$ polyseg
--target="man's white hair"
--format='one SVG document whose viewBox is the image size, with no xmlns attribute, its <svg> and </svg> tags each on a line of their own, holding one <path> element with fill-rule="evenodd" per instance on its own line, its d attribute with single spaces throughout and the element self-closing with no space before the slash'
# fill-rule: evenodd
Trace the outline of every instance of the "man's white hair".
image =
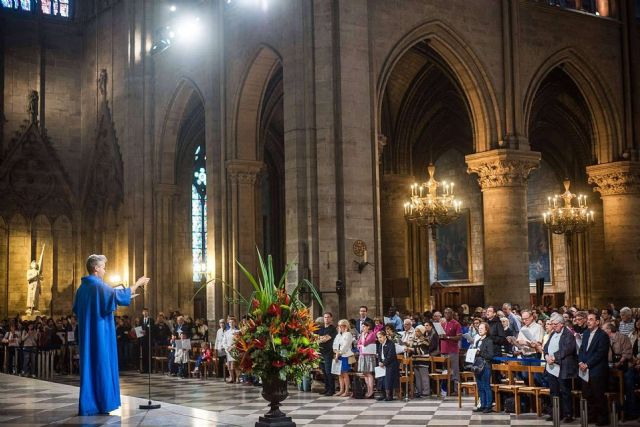
<svg viewBox="0 0 640 427">
<path fill-rule="evenodd" d="M 620 315 L 628 314 L 630 315 L 632 314 L 632 310 L 628 307 L 624 307 L 619 310 Z"/>
<path fill-rule="evenodd" d="M 556 312 L 554 312 L 550 317 L 551 322 L 556 323 L 562 324 L 564 325 L 565 324 L 565 320 L 563 316 L 560 314 Z"/>
<path fill-rule="evenodd" d="M 100 262 L 106 263 L 107 261 L 107 257 L 103 255 L 93 254 L 87 258 L 86 265 L 87 272 L 92 275 L 95 271 L 95 269 Z"/>
</svg>

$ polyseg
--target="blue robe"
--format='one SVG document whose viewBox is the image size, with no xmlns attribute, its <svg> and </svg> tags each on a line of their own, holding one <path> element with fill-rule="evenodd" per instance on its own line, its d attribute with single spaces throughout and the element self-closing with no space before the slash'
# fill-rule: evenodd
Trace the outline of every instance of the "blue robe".
<svg viewBox="0 0 640 427">
<path fill-rule="evenodd" d="M 96 276 L 82 277 L 81 285 L 76 292 L 73 310 L 78 319 L 77 338 L 79 345 L 80 367 L 80 380 L 79 415 L 83 416 L 107 413 L 120 407 L 121 403 L 120 397 L 118 359 L 116 343 L 116 335 L 113 314 L 118 305 L 128 306 L 131 299 L 131 289 L 113 289 Z"/>
</svg>

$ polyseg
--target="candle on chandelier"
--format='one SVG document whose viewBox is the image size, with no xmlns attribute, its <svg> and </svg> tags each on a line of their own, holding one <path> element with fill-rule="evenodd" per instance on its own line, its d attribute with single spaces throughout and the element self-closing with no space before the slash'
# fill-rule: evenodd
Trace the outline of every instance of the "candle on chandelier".
<svg viewBox="0 0 640 427">
<path fill-rule="evenodd" d="M 424 187 L 422 184 L 420 187 L 420 197 L 423 197 L 423 193 Z"/>
<path fill-rule="evenodd" d="M 547 212 L 543 213 L 543 220 L 544 224 L 547 224 L 547 213 L 545 213 Z"/>
<path fill-rule="evenodd" d="M 450 189 L 450 194 L 453 195 L 454 184 L 452 181 Z"/>
<path fill-rule="evenodd" d="M 364 263 L 367 263 L 367 251 L 368 250 L 364 249 L 363 259 Z"/>
</svg>

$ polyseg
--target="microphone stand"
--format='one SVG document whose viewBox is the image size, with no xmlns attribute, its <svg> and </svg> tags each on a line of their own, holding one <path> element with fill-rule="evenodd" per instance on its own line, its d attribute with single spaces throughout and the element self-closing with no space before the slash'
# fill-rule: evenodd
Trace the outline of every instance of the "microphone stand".
<svg viewBox="0 0 640 427">
<path fill-rule="evenodd" d="M 139 405 L 139 409 L 145 410 L 158 409 L 162 406 L 158 403 L 156 404 L 152 404 L 151 395 L 151 366 L 152 368 L 151 362 L 152 358 L 151 354 L 152 350 L 151 327 L 151 322 L 149 319 L 148 330 L 148 373 L 148 403 Z"/>
</svg>

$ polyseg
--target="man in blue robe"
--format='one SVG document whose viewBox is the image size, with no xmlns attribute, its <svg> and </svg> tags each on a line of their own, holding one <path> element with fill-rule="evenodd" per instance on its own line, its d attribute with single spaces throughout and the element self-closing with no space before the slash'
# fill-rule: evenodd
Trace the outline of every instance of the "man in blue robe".
<svg viewBox="0 0 640 427">
<path fill-rule="evenodd" d="M 78 321 L 78 338 L 80 365 L 80 378 L 79 415 L 84 416 L 108 413 L 120 407 L 119 375 L 115 327 L 113 313 L 118 305 L 128 306 L 138 287 L 146 285 L 150 279 L 142 277 L 133 285 L 126 289 L 113 289 L 103 281 L 107 259 L 104 255 L 90 255 L 85 265 L 89 275 L 82 278 L 81 284 L 76 293 L 73 309 Z"/>
</svg>

